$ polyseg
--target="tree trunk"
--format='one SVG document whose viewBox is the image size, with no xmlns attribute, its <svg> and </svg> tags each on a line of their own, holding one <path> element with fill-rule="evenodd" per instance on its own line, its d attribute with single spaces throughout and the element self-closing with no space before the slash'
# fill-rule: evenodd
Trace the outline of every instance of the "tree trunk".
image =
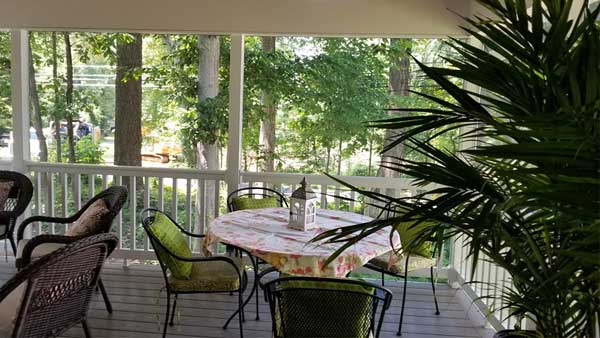
<svg viewBox="0 0 600 338">
<path fill-rule="evenodd" d="M 40 104 L 37 88 L 35 76 L 35 70 L 32 55 L 32 51 L 31 44 L 30 42 L 28 51 L 29 65 L 29 87 L 31 100 L 33 124 L 35 130 L 39 145 L 40 150 L 39 157 L 40 162 L 48 162 L 48 152 L 45 135 L 44 136 L 43 129 L 42 120 L 41 113 L 42 115 Z"/>
<path fill-rule="evenodd" d="M 219 92 L 219 63 L 220 41 L 218 36 L 210 35 L 202 35 L 198 37 L 199 56 L 198 73 L 199 84 L 198 85 L 198 99 L 200 103 L 207 98 L 213 98 L 217 96 Z M 197 145 L 198 159 L 198 169 L 216 170 L 220 168 L 218 158 L 218 143 L 211 143 L 201 142 Z"/>
<path fill-rule="evenodd" d="M 61 124 L 61 114 L 59 104 L 60 100 L 60 96 L 59 92 L 60 88 L 58 76 L 58 69 L 57 46 L 57 36 L 56 32 L 52 32 L 52 76 L 54 92 L 54 103 L 53 107 L 54 111 L 53 115 L 54 119 L 54 126 L 56 154 L 56 161 L 60 163 L 62 160 L 62 141 L 60 132 Z"/>
<path fill-rule="evenodd" d="M 72 105 L 73 103 L 73 73 L 72 48 L 70 40 L 70 32 L 64 32 L 65 47 L 66 65 L 66 81 L 67 79 L 66 88 L 66 109 L 67 131 L 67 136 L 69 152 L 68 157 L 70 163 L 75 163 L 76 161 L 74 138 L 73 117 Z"/>
<path fill-rule="evenodd" d="M 264 109 L 264 114 L 260 124 L 260 136 L 259 143 L 263 152 L 262 172 L 273 172 L 275 168 L 274 165 L 276 134 L 276 123 L 277 103 L 272 94 L 267 90 L 262 90 L 262 102 Z M 266 36 L 262 36 L 262 50 L 266 53 L 274 53 L 276 46 L 276 37 Z"/>
<path fill-rule="evenodd" d="M 408 45 L 406 53 L 403 53 L 399 56 L 392 59 L 391 66 L 389 72 L 390 86 L 390 90 L 393 95 L 402 96 L 408 96 L 410 87 L 410 58 L 409 54 L 410 48 L 410 42 L 404 41 L 401 39 L 391 39 L 391 45 Z M 404 144 L 400 144 L 382 154 L 381 162 L 383 166 L 387 162 L 397 162 L 397 159 L 402 157 L 404 153 Z M 384 177 L 399 177 L 399 173 L 395 171 L 380 166 L 378 170 L 377 176 Z M 395 136 L 399 134 L 400 130 L 395 130 L 387 129 L 385 135 L 384 148 L 393 141 Z M 387 113 L 392 117 L 394 113 Z"/>
<path fill-rule="evenodd" d="M 114 161 L 116 165 L 141 166 L 141 149 L 142 145 L 141 124 L 142 86 L 141 78 L 135 78 L 131 76 L 131 72 L 142 67 L 142 35 L 137 33 L 132 35 L 135 40 L 129 43 L 121 41 L 117 42 L 117 61 L 115 93 L 115 152 Z"/>
<path fill-rule="evenodd" d="M 198 65 L 198 101 L 199 103 L 206 99 L 216 97 L 219 92 L 220 41 L 219 36 L 211 35 L 200 35 L 198 38 L 199 58 Z M 218 143 L 197 142 L 197 166 L 199 169 L 212 170 L 217 170 L 221 168 L 218 159 Z M 210 221 L 216 214 L 215 195 L 218 188 L 214 181 L 208 180 L 205 186 L 205 196 L 204 201 L 197 200 L 197 207 L 203 205 L 205 214 Z M 198 215 L 203 215 L 202 210 L 199 210 Z"/>
</svg>

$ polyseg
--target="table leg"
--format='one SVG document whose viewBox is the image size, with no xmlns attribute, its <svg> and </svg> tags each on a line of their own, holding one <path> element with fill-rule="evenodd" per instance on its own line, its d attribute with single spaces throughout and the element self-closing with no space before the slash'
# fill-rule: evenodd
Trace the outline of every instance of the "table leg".
<svg viewBox="0 0 600 338">
<path fill-rule="evenodd" d="M 249 257 L 252 263 L 254 271 L 254 282 L 251 290 L 250 293 L 242 305 L 242 309 L 246 308 L 245 307 L 249 302 L 252 298 L 255 292 L 256 292 L 258 296 L 258 258 L 252 257 L 254 256 L 249 255 L 248 258 Z M 258 304 L 258 299 L 257 297 L 256 314 L 256 320 L 260 320 L 258 309 L 259 309 Z M 228 323 L 237 314 L 240 310 L 238 309 L 231 315 L 227 322 Z"/>
</svg>

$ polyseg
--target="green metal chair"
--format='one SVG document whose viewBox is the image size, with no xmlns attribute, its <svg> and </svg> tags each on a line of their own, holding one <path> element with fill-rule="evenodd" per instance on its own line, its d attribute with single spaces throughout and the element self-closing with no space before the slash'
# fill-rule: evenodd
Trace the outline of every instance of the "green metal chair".
<svg viewBox="0 0 600 338">
<path fill-rule="evenodd" d="M 385 288 L 374 284 L 357 280 L 346 279 L 301 277 L 284 277 L 264 283 L 265 297 L 269 305 L 272 319 L 273 337 L 279 338 L 329 337 L 378 338 L 385 314 L 391 303 L 393 293 Z M 379 317 L 376 311 L 381 307 Z"/>
<path fill-rule="evenodd" d="M 441 255 L 436 255 L 430 242 L 417 246 L 413 244 L 415 238 L 429 227 L 431 223 L 424 223 L 416 224 L 410 221 L 396 224 L 395 228 L 400 237 L 402 247 L 402 251 L 398 252 L 392 251 L 372 259 L 364 267 L 381 273 L 381 279 L 382 285 L 385 285 L 384 280 L 385 275 L 388 275 L 404 279 L 402 304 L 397 335 L 402 336 L 402 326 L 406 300 L 408 273 L 418 270 L 429 269 L 432 290 L 435 307 L 435 314 L 440 315 L 436 294 L 434 272 Z M 386 206 L 380 215 L 389 218 L 400 215 L 401 212 Z"/>
<path fill-rule="evenodd" d="M 142 210 L 141 215 L 143 227 L 147 234 L 153 247 L 162 270 L 166 286 L 167 300 L 167 307 L 163 332 L 163 338 L 166 337 L 167 325 L 173 326 L 178 294 L 238 292 L 238 310 L 231 315 L 222 328 L 225 329 L 236 314 L 238 315 L 240 330 L 240 337 L 243 338 L 243 327 L 244 315 L 243 308 L 244 304 L 242 296 L 248 282 L 247 275 L 241 257 L 236 260 L 228 256 L 192 257 L 190 249 L 181 248 L 188 242 L 186 237 L 203 238 L 204 235 L 191 233 L 185 230 L 170 217 L 159 210 L 150 208 Z M 171 311 L 171 295 L 175 296 Z M 181 276 L 188 270 L 188 276 Z"/>
</svg>

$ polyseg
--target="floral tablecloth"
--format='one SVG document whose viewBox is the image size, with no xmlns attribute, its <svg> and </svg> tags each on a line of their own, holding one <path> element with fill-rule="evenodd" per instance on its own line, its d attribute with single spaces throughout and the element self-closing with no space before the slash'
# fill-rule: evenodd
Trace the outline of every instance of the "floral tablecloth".
<svg viewBox="0 0 600 338">
<path fill-rule="evenodd" d="M 350 247 L 325 268 L 324 262 L 342 244 L 325 244 L 309 243 L 310 239 L 323 231 L 340 227 L 370 221 L 370 217 L 348 212 L 318 209 L 317 214 L 317 226 L 314 230 L 304 232 L 288 228 L 289 210 L 284 208 L 270 208 L 266 209 L 242 210 L 222 215 L 211 222 L 204 241 L 204 248 L 213 255 L 219 242 L 233 245 L 245 249 L 255 256 L 259 257 L 275 267 L 281 272 L 294 275 L 300 275 L 320 277 L 336 277 L 343 278 L 350 272 L 362 266 L 371 259 L 392 250 L 392 245 L 398 248 L 400 241 L 396 233 L 390 242 L 389 231 L 382 231 L 372 234 L 366 239 Z"/>
</svg>

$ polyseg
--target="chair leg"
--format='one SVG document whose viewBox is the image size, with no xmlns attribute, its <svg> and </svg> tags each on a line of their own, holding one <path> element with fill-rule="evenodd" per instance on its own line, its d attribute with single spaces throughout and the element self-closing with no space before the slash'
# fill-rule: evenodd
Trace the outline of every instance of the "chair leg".
<svg viewBox="0 0 600 338">
<path fill-rule="evenodd" d="M 381 285 L 384 286 L 385 286 L 385 282 L 384 281 L 385 275 L 383 271 L 381 273 Z"/>
<path fill-rule="evenodd" d="M 401 336 L 402 334 L 402 326 L 403 318 L 405 307 L 407 288 L 408 272 L 408 267 L 409 257 L 407 256 L 406 258 L 404 280 L 404 286 L 402 302 L 400 317 L 399 322 L 399 326 L 397 334 L 397 336 Z"/>
<path fill-rule="evenodd" d="M 174 326 L 174 318 L 176 310 L 177 301 L 178 297 L 178 294 L 175 294 L 174 301 L 172 309 L 172 311 L 169 325 L 172 326 Z"/>
<path fill-rule="evenodd" d="M 170 303 L 170 294 L 168 290 L 167 293 L 167 309 L 166 313 L 164 326 L 163 333 L 163 338 L 167 337 L 166 336 L 169 318 L 171 306 Z"/>
<path fill-rule="evenodd" d="M 84 331 L 84 334 L 86 338 L 91 338 L 91 334 L 89 328 L 87 324 L 87 320 L 85 319 L 84 318 L 81 322 L 82 327 Z"/>
<path fill-rule="evenodd" d="M 17 250 L 16 243 L 15 243 L 13 234 L 11 233 L 8 238 L 12 248 L 13 254 L 16 260 L 17 254 Z"/>
<path fill-rule="evenodd" d="M 102 294 L 103 299 L 105 304 L 105 306 L 109 314 L 112 314 L 113 312 L 112 304 L 111 303 L 101 278 L 99 278 L 97 287 L 99 288 Z"/>
<path fill-rule="evenodd" d="M 239 311 L 238 315 L 240 334 L 240 338 L 243 338 L 243 307 L 244 307 L 242 295 L 242 291 L 240 288 L 239 292 L 238 301 L 238 311 Z"/>
<path fill-rule="evenodd" d="M 258 275 L 259 275 L 258 271 L 259 265 L 258 261 L 259 257 L 257 257 L 253 260 L 254 268 L 254 283 L 253 287 L 255 291 L 256 301 L 256 316 L 255 320 L 260 320 L 259 311 L 259 302 L 258 281 Z"/>
<path fill-rule="evenodd" d="M 438 303 L 436 295 L 435 284 L 433 274 L 433 272 L 434 266 L 430 267 L 430 272 L 431 282 L 434 300 L 436 310 L 435 314 L 438 315 L 440 314 L 439 310 Z"/>
</svg>

